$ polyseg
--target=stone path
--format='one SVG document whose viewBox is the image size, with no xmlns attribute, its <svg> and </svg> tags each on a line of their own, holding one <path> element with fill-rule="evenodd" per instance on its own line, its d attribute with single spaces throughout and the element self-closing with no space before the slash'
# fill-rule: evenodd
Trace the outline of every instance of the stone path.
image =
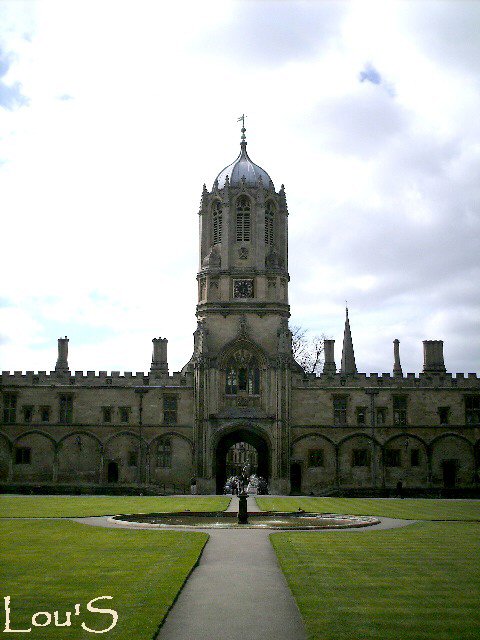
<svg viewBox="0 0 480 640">
<path fill-rule="evenodd" d="M 254 496 L 247 496 L 247 512 L 260 512 L 262 511 L 257 504 Z M 227 509 L 224 511 L 229 512 L 233 512 L 238 513 L 239 505 L 239 498 L 236 496 L 232 496 L 232 498 Z"/>
<path fill-rule="evenodd" d="M 249 529 L 245 530 L 230 529 L 226 530 L 209 530 L 210 537 L 198 566 L 192 574 L 158 634 L 158 640 L 302 640 L 306 637 L 301 616 L 281 571 L 269 539 L 269 532 Z M 249 497 L 247 503 L 248 512 L 260 511 L 253 497 Z M 233 497 L 227 511 L 238 511 L 238 497 Z"/>
<path fill-rule="evenodd" d="M 156 640 L 305 640 L 306 636 L 301 616 L 278 563 L 269 538 L 272 530 L 252 529 L 208 529 L 209 539 L 198 565 L 192 573 L 167 617 Z M 413 521 L 379 518 L 380 523 L 369 527 L 338 530 L 337 534 L 377 529 L 389 529 L 408 525 Z M 143 528 L 141 524 L 115 522 L 106 517 L 75 519 L 89 525 L 109 527 Z M 260 512 L 254 497 L 248 497 L 247 506 L 249 512 Z M 238 512 L 238 499 L 235 495 L 226 511 Z M 318 535 L 328 530 L 305 531 L 312 535 Z"/>
</svg>

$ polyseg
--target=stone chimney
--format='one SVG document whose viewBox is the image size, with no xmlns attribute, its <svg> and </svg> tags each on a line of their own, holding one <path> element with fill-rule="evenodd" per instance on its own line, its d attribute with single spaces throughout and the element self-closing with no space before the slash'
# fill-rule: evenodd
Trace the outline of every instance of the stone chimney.
<svg viewBox="0 0 480 640">
<path fill-rule="evenodd" d="M 69 340 L 67 336 L 63 338 L 58 338 L 58 354 L 57 361 L 55 367 L 55 372 L 61 374 L 69 374 L 68 355 L 68 344 Z"/>
<path fill-rule="evenodd" d="M 168 340 L 165 338 L 155 338 L 152 340 L 153 344 L 153 348 L 152 361 L 150 371 L 155 372 L 164 373 L 168 375 L 168 369 L 167 348 Z"/>
<path fill-rule="evenodd" d="M 393 341 L 394 349 L 394 361 L 393 372 L 394 376 L 402 377 L 403 373 L 400 360 L 400 356 L 399 347 L 400 342 L 397 338 Z"/>
<path fill-rule="evenodd" d="M 443 353 L 443 340 L 423 340 L 424 356 L 424 360 L 423 373 L 445 373 L 446 371 Z"/>
<path fill-rule="evenodd" d="M 324 358 L 323 374 L 332 375 L 336 374 L 336 366 L 334 356 L 334 348 L 335 340 L 331 339 L 324 339 Z"/>
</svg>

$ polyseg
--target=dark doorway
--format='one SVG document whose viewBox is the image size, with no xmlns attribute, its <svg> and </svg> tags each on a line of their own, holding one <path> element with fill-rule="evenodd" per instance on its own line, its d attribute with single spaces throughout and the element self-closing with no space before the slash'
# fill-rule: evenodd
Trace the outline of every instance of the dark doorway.
<svg viewBox="0 0 480 640">
<path fill-rule="evenodd" d="M 245 463 L 249 465 L 251 472 L 257 474 L 258 470 L 258 453 L 255 447 L 245 442 L 240 442 L 235 444 L 227 451 L 226 462 L 226 472 L 227 478 L 231 476 L 240 476 Z"/>
<path fill-rule="evenodd" d="M 257 453 L 257 465 L 256 474 L 264 478 L 268 481 L 269 477 L 270 459 L 269 447 L 265 440 L 256 433 L 247 429 L 239 429 L 224 436 L 219 442 L 217 446 L 214 463 L 215 465 L 214 472 L 216 479 L 216 494 L 223 494 L 224 488 L 227 478 L 227 455 L 231 447 L 240 443 L 244 443 L 254 447 Z"/>
<path fill-rule="evenodd" d="M 118 482 L 119 476 L 119 470 L 118 463 L 113 461 L 108 462 L 107 471 L 107 482 L 110 483 Z"/>
<path fill-rule="evenodd" d="M 454 488 L 456 484 L 456 479 L 457 465 L 455 460 L 443 460 L 443 478 L 444 488 Z"/>
<path fill-rule="evenodd" d="M 291 493 L 301 494 L 302 477 L 302 470 L 301 463 L 297 462 L 293 462 L 291 465 L 290 471 Z"/>
</svg>

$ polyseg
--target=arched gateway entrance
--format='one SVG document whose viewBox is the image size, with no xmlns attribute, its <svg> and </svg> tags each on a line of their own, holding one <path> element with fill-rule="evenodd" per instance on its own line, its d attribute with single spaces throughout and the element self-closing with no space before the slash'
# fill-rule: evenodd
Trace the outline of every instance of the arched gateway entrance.
<svg viewBox="0 0 480 640">
<path fill-rule="evenodd" d="M 223 494 L 224 487 L 227 479 L 227 454 L 232 447 L 241 443 L 246 443 L 256 450 L 256 456 L 257 466 L 256 473 L 264 478 L 268 481 L 270 474 L 270 454 L 269 447 L 265 439 L 257 433 L 246 428 L 242 428 L 228 433 L 221 437 L 217 445 L 214 458 L 214 473 L 216 480 L 216 494 Z"/>
</svg>

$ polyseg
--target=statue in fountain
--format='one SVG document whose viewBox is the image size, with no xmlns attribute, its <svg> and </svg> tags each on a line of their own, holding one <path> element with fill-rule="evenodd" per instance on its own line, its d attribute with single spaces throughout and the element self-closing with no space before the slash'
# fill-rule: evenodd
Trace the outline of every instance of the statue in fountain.
<svg viewBox="0 0 480 640">
<path fill-rule="evenodd" d="M 239 484 L 238 491 L 239 495 L 245 493 L 247 488 L 250 476 L 250 464 L 246 463 L 242 468 L 240 477 L 239 478 Z"/>
<path fill-rule="evenodd" d="M 249 480 L 250 472 L 250 466 L 248 463 L 243 466 L 240 477 L 239 482 L 239 499 L 238 522 L 240 524 L 248 524 L 247 497 L 248 495 L 245 490 Z"/>
</svg>

